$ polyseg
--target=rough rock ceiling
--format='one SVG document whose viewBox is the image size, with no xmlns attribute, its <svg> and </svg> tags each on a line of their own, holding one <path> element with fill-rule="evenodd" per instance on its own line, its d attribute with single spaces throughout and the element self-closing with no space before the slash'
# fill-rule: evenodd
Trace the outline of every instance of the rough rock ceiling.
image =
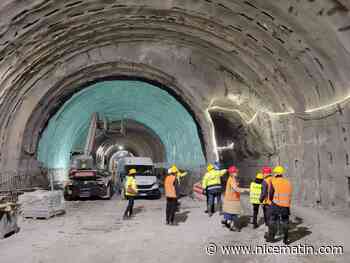
<svg viewBox="0 0 350 263">
<path fill-rule="evenodd" d="M 305 1 L 299 0 L 199 0 L 125 1 L 119 0 L 53 1 L 33 0 L 21 1 L 7 0 L 0 3 L 0 147 L 13 148 L 7 159 L 18 159 L 18 153 L 23 142 L 31 149 L 33 142 L 27 143 L 26 130 L 38 136 L 48 120 L 61 104 L 83 84 L 92 80 L 113 75 L 129 75 L 148 78 L 169 86 L 192 108 L 195 117 L 203 128 L 204 139 L 209 148 L 214 147 L 206 110 L 238 113 L 245 122 L 253 128 L 266 114 L 270 119 L 292 113 L 305 118 L 323 113 L 324 108 L 331 109 L 348 97 L 350 77 L 348 73 L 349 64 L 350 36 L 349 4 L 344 0 Z"/>
</svg>

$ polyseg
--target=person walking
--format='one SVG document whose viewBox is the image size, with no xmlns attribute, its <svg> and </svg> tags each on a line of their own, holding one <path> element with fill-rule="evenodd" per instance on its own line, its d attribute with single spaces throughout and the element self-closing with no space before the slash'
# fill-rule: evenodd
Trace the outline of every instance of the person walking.
<svg viewBox="0 0 350 263">
<path fill-rule="evenodd" d="M 234 166 L 230 166 L 228 169 L 229 176 L 226 185 L 224 196 L 223 210 L 224 214 L 224 219 L 221 223 L 227 227 L 232 231 L 240 231 L 240 227 L 238 222 L 240 213 L 241 213 L 240 194 L 243 192 L 249 192 L 249 189 L 241 188 L 239 187 L 239 183 L 237 179 L 238 173 L 238 169 Z"/>
<path fill-rule="evenodd" d="M 262 184 L 263 178 L 264 178 L 262 173 L 257 173 L 256 177 L 254 182 L 251 182 L 250 187 L 250 203 L 252 204 L 253 208 L 253 218 L 252 222 L 254 230 L 255 229 L 258 227 L 258 223 L 257 220 L 260 204 L 261 206 L 260 197 L 262 189 Z"/>
<path fill-rule="evenodd" d="M 291 201 L 292 190 L 292 186 L 289 180 L 284 177 L 285 169 L 281 166 L 276 166 L 273 170 L 275 177 L 271 181 L 271 185 L 270 189 L 269 198 L 271 202 L 271 210 L 269 227 L 268 234 L 266 238 L 266 242 L 274 242 L 277 231 L 278 226 L 280 224 L 283 235 L 283 244 L 289 244 L 288 235 L 289 220 Z"/>
<path fill-rule="evenodd" d="M 175 223 L 175 215 L 177 207 L 178 186 L 178 182 L 177 177 L 178 170 L 176 166 L 172 166 L 172 167 L 168 169 L 168 173 L 165 178 L 164 185 L 165 192 L 166 198 L 166 224 L 169 224 L 174 225 Z"/>
<path fill-rule="evenodd" d="M 214 166 L 210 163 L 207 167 L 207 172 L 204 176 L 202 181 L 202 185 L 203 191 L 204 193 L 208 194 L 208 199 L 207 208 L 209 217 L 211 217 L 215 211 L 215 198 L 217 202 L 217 210 L 221 211 L 222 209 L 221 195 L 222 193 L 221 178 L 227 171 L 226 169 L 220 170 L 215 170 Z"/>
<path fill-rule="evenodd" d="M 123 219 L 127 219 L 131 217 L 133 213 L 134 200 L 137 195 L 138 191 L 136 181 L 135 176 L 137 172 L 136 169 L 130 169 L 127 176 L 124 188 L 125 196 L 128 201 L 128 204 L 126 209 L 124 213 Z"/>
</svg>

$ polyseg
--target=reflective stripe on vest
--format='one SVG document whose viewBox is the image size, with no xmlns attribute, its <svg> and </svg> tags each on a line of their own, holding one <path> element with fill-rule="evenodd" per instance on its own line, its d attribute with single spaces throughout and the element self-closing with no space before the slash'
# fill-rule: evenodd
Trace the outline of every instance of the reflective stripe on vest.
<svg viewBox="0 0 350 263">
<path fill-rule="evenodd" d="M 234 187 L 238 187 L 238 184 L 235 178 L 233 178 L 230 176 L 227 181 L 226 185 L 226 189 L 224 199 L 228 201 L 240 201 L 240 192 L 238 192 L 233 189 Z"/>
<path fill-rule="evenodd" d="M 280 177 L 274 177 L 271 182 L 274 189 L 273 203 L 279 206 L 286 207 L 290 207 L 291 199 L 292 188 L 290 182 L 286 178 Z"/>
<path fill-rule="evenodd" d="M 172 198 L 176 198 L 176 192 L 174 184 L 177 177 L 168 175 L 165 179 L 164 184 L 165 193 L 166 197 Z"/>
<path fill-rule="evenodd" d="M 250 203 L 255 204 L 260 204 L 260 197 L 262 189 L 262 185 L 254 182 L 252 182 L 250 186 Z"/>
<path fill-rule="evenodd" d="M 273 177 L 271 176 L 267 177 L 269 178 L 264 179 L 266 183 L 267 187 L 267 194 L 264 200 L 263 199 L 263 204 L 265 204 L 270 205 L 271 203 L 270 198 L 269 200 L 271 185 L 271 181 Z"/>
</svg>

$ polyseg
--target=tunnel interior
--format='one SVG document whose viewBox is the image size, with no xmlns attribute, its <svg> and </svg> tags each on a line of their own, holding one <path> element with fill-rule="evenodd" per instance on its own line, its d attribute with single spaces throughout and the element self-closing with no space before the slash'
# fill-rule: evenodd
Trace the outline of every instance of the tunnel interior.
<svg viewBox="0 0 350 263">
<path fill-rule="evenodd" d="M 205 164 L 205 159 L 197 126 L 191 115 L 177 100 L 164 90 L 145 82 L 139 81 L 116 80 L 114 81 L 102 81 L 85 88 L 71 97 L 49 121 L 47 126 L 43 132 L 38 145 L 38 160 L 59 178 L 64 177 L 69 167 L 70 157 L 70 152 L 76 152 L 83 151 L 88 131 L 91 115 L 95 112 L 106 118 L 109 128 L 106 132 L 101 132 L 96 138 L 94 153 L 98 152 L 105 158 L 103 162 L 109 162 L 112 155 L 121 147 L 136 156 L 153 157 L 154 162 L 175 163 L 182 167 L 195 167 Z M 125 130 L 125 135 L 121 134 L 120 129 Z"/>
<path fill-rule="evenodd" d="M 294 198 L 298 201 L 312 205 L 348 207 L 350 201 L 346 197 L 349 168 L 349 106 L 350 68 L 349 4 L 344 0 L 304 1 L 212 0 L 185 1 L 181 0 L 168 1 L 136 0 L 81 1 L 35 0 L 22 1 L 8 0 L 0 3 L 0 166 L 2 185 L 7 187 L 12 178 L 19 186 L 29 184 L 41 165 L 50 169 L 65 169 L 71 148 L 81 148 L 92 106 L 101 111 L 116 127 L 122 119 L 135 121 L 158 143 L 157 150 L 149 150 L 159 161 L 176 162 L 184 166 L 202 166 L 219 158 L 225 163 L 235 163 L 241 168 L 242 176 L 248 180 L 264 165 L 283 164 L 287 169 L 289 177 L 296 186 Z M 111 83 L 98 81 L 112 76 L 125 76 L 148 80 L 168 88 L 168 93 L 156 92 L 141 93 L 129 85 L 126 93 L 122 86 L 109 90 Z M 101 139 L 102 152 L 115 145 L 117 138 Z M 108 98 L 93 92 L 94 88 L 105 90 Z M 234 150 L 220 150 L 229 143 L 234 143 Z M 147 112 L 141 101 L 148 97 Z M 136 110 L 131 108 L 135 99 L 139 102 Z M 95 95 L 100 103 L 89 102 Z M 170 108 L 178 102 L 181 107 Z M 134 146 L 130 145 L 130 152 L 135 152 Z M 121 98 L 123 104 L 114 103 Z M 73 104 L 84 97 L 79 104 Z M 151 83 L 139 84 L 144 87 Z"/>
</svg>

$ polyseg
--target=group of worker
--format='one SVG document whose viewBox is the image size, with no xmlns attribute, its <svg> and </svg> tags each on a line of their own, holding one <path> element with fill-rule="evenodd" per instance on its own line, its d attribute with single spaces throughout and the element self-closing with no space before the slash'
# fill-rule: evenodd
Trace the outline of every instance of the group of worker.
<svg viewBox="0 0 350 263">
<path fill-rule="evenodd" d="M 255 181 L 250 184 L 250 201 L 253 205 L 253 224 L 254 228 L 258 228 L 257 218 L 259 206 L 262 205 L 264 217 L 264 222 L 268 227 L 268 231 L 264 238 L 269 242 L 274 242 L 279 226 L 283 236 L 283 244 L 289 244 L 288 233 L 292 190 L 292 186 L 289 180 L 285 176 L 284 178 L 285 170 L 283 166 L 276 166 L 273 170 L 269 167 L 263 167 L 261 172 L 257 173 Z"/>
<path fill-rule="evenodd" d="M 241 210 L 241 205 L 240 194 L 243 192 L 250 192 L 250 202 L 253 207 L 253 218 L 252 223 L 254 228 L 258 228 L 258 215 L 259 207 L 262 206 L 264 217 L 264 224 L 268 227 L 268 231 L 265 235 L 266 242 L 274 242 L 279 225 L 283 233 L 283 243 L 288 244 L 288 229 L 292 189 L 291 184 L 288 179 L 284 177 L 285 169 L 281 166 L 276 166 L 273 170 L 269 167 L 264 167 L 257 174 L 255 180 L 250 184 L 250 188 L 240 188 L 238 180 L 238 170 L 236 166 L 231 166 L 227 169 L 221 169 L 215 165 L 208 164 L 207 172 L 204 176 L 202 182 L 203 194 L 207 195 L 207 208 L 206 212 L 211 216 L 215 211 L 215 199 L 217 210 L 225 216 L 221 223 L 233 231 L 240 231 L 239 218 Z M 229 176 L 225 188 L 223 206 L 221 203 L 222 186 L 221 181 L 222 176 L 227 173 Z"/>
<path fill-rule="evenodd" d="M 284 177 L 285 169 L 281 166 L 276 166 L 273 170 L 269 167 L 264 167 L 258 172 L 254 181 L 250 184 L 250 188 L 243 188 L 239 186 L 238 175 L 239 170 L 235 166 L 231 166 L 227 169 L 222 169 L 216 164 L 207 166 L 207 171 L 202 180 L 202 186 L 203 192 L 207 197 L 207 212 L 210 218 L 216 210 L 223 214 L 222 224 L 233 231 L 240 231 L 239 216 L 241 212 L 241 201 L 240 194 L 246 192 L 250 192 L 250 202 L 253 207 L 253 218 L 252 223 L 254 228 L 258 228 L 258 218 L 259 207 L 262 206 L 265 224 L 268 228 L 268 232 L 264 236 L 267 242 L 274 242 L 279 225 L 283 233 L 283 243 L 288 244 L 288 229 L 292 189 L 291 184 L 288 179 Z M 164 182 L 164 187 L 166 199 L 166 224 L 175 225 L 175 214 L 178 206 L 179 188 L 181 178 L 187 174 L 182 172 L 174 165 L 168 169 Z M 125 185 L 125 194 L 128 204 L 124 214 L 124 218 L 131 218 L 133 211 L 134 199 L 137 194 L 137 186 L 135 176 L 137 172 L 135 169 L 131 169 L 128 174 Z M 228 177 L 225 186 L 222 186 L 222 177 L 228 172 Z M 224 191 L 223 205 L 221 197 Z"/>
<path fill-rule="evenodd" d="M 181 172 L 174 164 L 167 170 L 167 174 L 164 181 L 164 187 L 166 199 L 166 224 L 175 225 L 175 214 L 178 208 L 179 203 L 178 202 L 178 198 L 180 193 L 179 188 L 180 183 L 182 178 L 187 175 L 187 172 Z M 136 169 L 130 169 L 127 177 L 125 183 L 125 196 L 128 201 L 127 207 L 124 213 L 124 219 L 127 219 L 131 217 L 133 213 L 134 200 L 137 195 L 138 191 L 135 176 L 137 173 Z"/>
</svg>

